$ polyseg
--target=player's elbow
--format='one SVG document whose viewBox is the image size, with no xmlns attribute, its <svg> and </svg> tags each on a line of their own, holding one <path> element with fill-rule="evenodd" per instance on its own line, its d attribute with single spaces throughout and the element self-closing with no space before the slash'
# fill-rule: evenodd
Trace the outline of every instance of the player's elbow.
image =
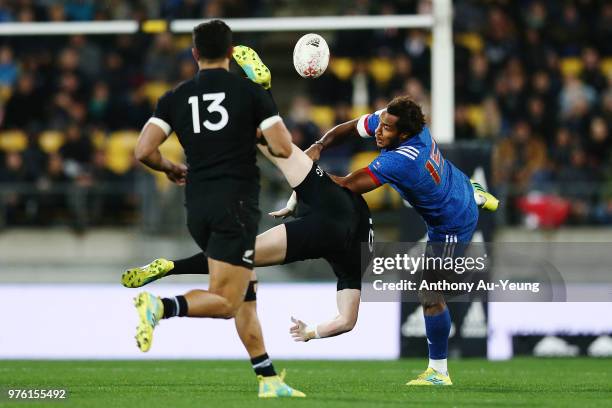
<svg viewBox="0 0 612 408">
<path fill-rule="evenodd" d="M 346 188 L 348 188 L 348 184 L 347 179 L 346 177 L 340 177 L 336 176 L 332 179 L 340 186 Z"/>
<path fill-rule="evenodd" d="M 345 316 L 341 316 L 338 323 L 338 329 L 340 334 L 349 332 L 355 327 L 356 323 L 356 319 L 347 317 Z"/>
<path fill-rule="evenodd" d="M 150 154 L 150 152 L 145 147 L 141 145 L 137 145 L 135 148 L 134 152 L 134 156 L 138 161 L 142 162 L 146 161 Z"/>
</svg>

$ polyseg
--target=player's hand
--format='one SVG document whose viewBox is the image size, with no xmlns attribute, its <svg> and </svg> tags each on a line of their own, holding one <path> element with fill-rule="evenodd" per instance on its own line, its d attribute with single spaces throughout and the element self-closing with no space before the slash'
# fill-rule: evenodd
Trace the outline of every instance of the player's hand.
<svg viewBox="0 0 612 408">
<path fill-rule="evenodd" d="M 295 342 L 306 342 L 313 338 L 307 332 L 307 324 L 301 320 L 291 317 L 291 321 L 295 324 L 290 327 L 290 333 L 293 338 Z"/>
<path fill-rule="evenodd" d="M 282 218 L 284 219 L 290 216 L 293 216 L 297 207 L 297 195 L 295 191 L 294 191 L 287 202 L 286 206 L 282 209 L 277 211 L 271 212 L 268 214 L 276 218 Z"/>
<path fill-rule="evenodd" d="M 305 149 L 305 154 L 309 157 L 314 161 L 318 161 L 320 159 L 320 155 L 323 148 L 323 146 L 319 143 L 313 143 L 306 151 Z"/>
<path fill-rule="evenodd" d="M 286 218 L 294 215 L 294 210 L 287 207 L 283 208 L 283 209 L 271 212 L 268 214 L 276 218 L 280 218 L 284 219 Z"/>
<path fill-rule="evenodd" d="M 177 164 L 172 163 L 172 164 L 165 172 L 168 179 L 174 183 L 181 186 L 186 184 L 186 178 L 188 169 L 186 165 L 181 163 Z"/>
</svg>

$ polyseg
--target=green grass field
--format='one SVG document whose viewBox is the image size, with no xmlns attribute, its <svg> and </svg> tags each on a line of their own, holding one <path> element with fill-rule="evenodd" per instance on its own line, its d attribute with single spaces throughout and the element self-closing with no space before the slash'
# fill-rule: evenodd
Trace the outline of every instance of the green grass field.
<svg viewBox="0 0 612 408">
<path fill-rule="evenodd" d="M 312 407 L 404 407 L 408 406 L 457 407 L 525 406 L 532 407 L 578 406 L 583 407 L 612 406 L 612 360 L 608 359 L 516 359 L 506 362 L 492 362 L 476 359 L 451 361 L 451 375 L 455 384 L 451 387 L 408 387 L 403 384 L 423 368 L 424 360 L 378 361 L 275 361 L 276 368 L 286 367 L 288 371 L 287 382 L 306 393 L 307 399 L 257 400 L 256 395 L 257 384 L 248 363 L 238 361 L 0 361 L 0 387 L 5 395 L 0 398 L 0 406 L 28 407 L 33 406 L 129 408 L 176 407 L 275 407 L 279 406 Z M 66 388 L 69 393 L 68 400 L 52 402 L 10 402 L 6 396 L 6 388 Z"/>
</svg>

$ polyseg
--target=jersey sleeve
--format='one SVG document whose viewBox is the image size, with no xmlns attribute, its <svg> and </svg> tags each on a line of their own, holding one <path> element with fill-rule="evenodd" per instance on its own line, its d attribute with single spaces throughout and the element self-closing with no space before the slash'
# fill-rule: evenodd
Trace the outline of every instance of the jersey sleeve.
<svg viewBox="0 0 612 408">
<path fill-rule="evenodd" d="M 378 185 L 389 183 L 400 184 L 408 187 L 416 182 L 415 174 L 417 174 L 416 163 L 414 160 L 395 151 L 391 151 L 382 153 L 368 165 L 367 170 L 370 175 Z"/>
<path fill-rule="evenodd" d="M 277 107 L 271 93 L 263 89 L 261 86 L 253 84 L 255 101 L 255 118 L 256 122 L 261 129 L 264 130 L 282 119 L 279 116 Z"/>
<path fill-rule="evenodd" d="M 360 136 L 364 138 L 373 137 L 378 126 L 380 122 L 380 114 L 385 110 L 383 109 L 370 114 L 366 114 L 360 117 L 357 123 L 357 129 Z"/>
<path fill-rule="evenodd" d="M 153 114 L 147 123 L 152 123 L 160 127 L 164 132 L 168 136 L 172 132 L 171 105 L 172 91 L 168 91 L 158 99 L 157 105 Z"/>
</svg>

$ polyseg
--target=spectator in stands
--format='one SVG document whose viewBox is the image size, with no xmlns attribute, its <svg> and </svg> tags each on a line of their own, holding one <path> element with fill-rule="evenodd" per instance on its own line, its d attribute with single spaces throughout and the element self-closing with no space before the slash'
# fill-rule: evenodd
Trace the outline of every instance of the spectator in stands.
<svg viewBox="0 0 612 408">
<path fill-rule="evenodd" d="M 60 148 L 59 152 L 64 163 L 64 168 L 67 175 L 72 178 L 77 178 L 87 171 L 87 168 L 92 160 L 94 149 L 93 145 L 90 139 L 84 135 L 80 126 L 76 123 L 71 123 L 67 128 L 65 134 L 65 142 Z"/>
<path fill-rule="evenodd" d="M 43 97 L 36 92 L 34 75 L 27 73 L 22 73 L 18 78 L 16 88 L 7 103 L 5 109 L 3 128 L 7 129 L 16 128 L 23 128 L 36 122 L 42 122 L 43 118 Z"/>
<path fill-rule="evenodd" d="M 455 140 L 470 140 L 476 138 L 476 130 L 469 121 L 468 114 L 468 107 L 464 104 L 458 104 L 455 108 Z"/>
<path fill-rule="evenodd" d="M 88 106 L 88 120 L 92 123 L 98 125 L 107 126 L 110 118 L 110 96 L 108 86 L 104 81 L 99 81 L 94 84 L 91 97 Z"/>
<path fill-rule="evenodd" d="M 2 46 L 0 49 L 0 86 L 6 86 L 10 87 L 13 86 L 17 79 L 18 75 L 18 69 L 13 58 L 13 53 L 12 49 L 8 46 Z"/>
<path fill-rule="evenodd" d="M 25 129 L 28 140 L 28 145 L 21 153 L 24 162 L 24 166 L 30 180 L 34 181 L 39 179 L 45 171 L 45 167 L 47 163 L 47 155 L 41 148 L 39 142 L 39 136 L 38 129 L 33 127 Z"/>
<path fill-rule="evenodd" d="M 1 2 L 0 5 L 0 23 L 3 22 L 10 22 L 14 20 L 14 15 L 12 9 L 8 3 L 6 2 Z"/>
<path fill-rule="evenodd" d="M 483 108 L 483 119 L 478 130 L 479 134 L 486 137 L 494 139 L 505 133 L 502 118 L 496 99 L 490 95 L 484 101 L 482 106 Z"/>
<path fill-rule="evenodd" d="M 465 89 L 465 97 L 469 103 L 478 104 L 482 102 L 489 92 L 491 80 L 488 63 L 484 55 L 480 53 L 481 54 L 475 54 L 471 57 L 469 73 Z"/>
<path fill-rule="evenodd" d="M 109 128 L 113 130 L 130 129 L 141 129 L 151 116 L 152 112 L 151 104 L 145 94 L 143 85 L 134 89 L 129 90 L 129 92 L 124 98 L 116 101 L 112 112 L 112 116 L 109 120 Z"/>
<path fill-rule="evenodd" d="M 592 209 L 593 200 L 596 195 L 595 183 L 599 181 L 593 171 L 592 167 L 588 165 L 586 153 L 581 148 L 575 148 L 572 152 L 570 158 L 570 162 L 560 169 L 558 176 L 558 180 L 562 196 L 569 199 L 571 203 L 571 217 L 574 222 L 583 222 L 587 220 Z"/>
<path fill-rule="evenodd" d="M 547 61 L 546 57 L 550 49 L 549 44 L 545 43 L 542 37 L 542 31 L 532 28 L 526 31 L 525 36 L 525 46 L 521 54 L 522 59 L 529 70 L 533 70 L 546 69 Z"/>
<path fill-rule="evenodd" d="M 568 163 L 570 162 L 571 154 L 577 144 L 574 136 L 568 128 L 562 127 L 557 130 L 554 144 L 551 148 L 550 155 L 553 167 L 557 171 Z"/>
<path fill-rule="evenodd" d="M 93 42 L 88 40 L 85 35 L 75 35 L 70 38 L 69 43 L 71 47 L 77 55 L 78 61 L 77 69 L 81 72 L 91 81 L 97 78 L 101 71 L 102 63 L 102 52 L 99 46 Z"/>
<path fill-rule="evenodd" d="M 414 74 L 422 81 L 428 89 L 430 86 L 430 74 L 431 54 L 426 42 L 427 37 L 425 32 L 421 30 L 409 30 L 406 34 L 403 46 L 403 51 L 410 57 Z"/>
<path fill-rule="evenodd" d="M 37 181 L 37 187 L 40 193 L 39 206 L 39 223 L 44 224 L 52 223 L 60 217 L 65 216 L 68 208 L 68 201 L 65 188 L 69 185 L 69 179 L 64 172 L 64 164 L 60 154 L 51 154 L 48 159 L 46 173 Z"/>
<path fill-rule="evenodd" d="M 394 72 L 387 86 L 383 91 L 385 97 L 389 100 L 393 99 L 393 97 L 397 96 L 396 93 L 399 93 L 406 81 L 413 76 L 412 67 L 412 63 L 409 57 L 404 54 L 398 54 L 394 60 Z"/>
<path fill-rule="evenodd" d="M 402 31 L 395 27 L 391 27 L 373 32 L 372 46 L 373 48 L 379 56 L 392 56 L 398 54 L 402 47 Z M 384 15 L 388 15 L 390 16 L 398 14 L 396 7 L 391 2 L 386 2 L 381 5 L 380 12 L 377 14 Z"/>
<path fill-rule="evenodd" d="M 608 181 L 603 187 L 601 192 L 599 204 L 595 208 L 593 215 L 593 219 L 596 223 L 603 224 L 612 224 L 612 178 L 608 176 Z"/>
<path fill-rule="evenodd" d="M 558 49 L 560 49 L 560 54 L 566 56 L 579 55 L 580 51 L 580 45 L 586 40 L 586 33 L 588 29 L 582 20 L 576 7 L 572 2 L 566 2 L 563 7 L 561 18 L 556 21 L 550 33 Z"/>
<path fill-rule="evenodd" d="M 527 113 L 527 119 L 534 133 L 548 144 L 552 143 L 554 139 L 555 118 L 553 112 L 549 109 L 547 110 L 543 100 L 537 97 L 531 97 L 528 102 Z"/>
<path fill-rule="evenodd" d="M 505 139 L 498 144 L 494 151 L 494 157 L 493 180 L 496 185 L 502 184 L 510 184 L 517 187 L 518 191 L 525 192 L 536 179 L 540 182 L 541 176 L 547 169 L 547 160 L 546 147 L 542 141 L 532 136 L 529 124 L 525 121 L 520 121 L 515 124 L 511 137 Z"/>
<path fill-rule="evenodd" d="M 171 81 L 175 72 L 176 56 L 176 52 L 174 47 L 172 35 L 169 33 L 161 33 L 156 35 L 153 45 L 146 54 L 144 72 L 147 79 L 151 80 L 169 82 Z"/>
<path fill-rule="evenodd" d="M 612 44 L 609 40 L 612 36 L 612 3 L 608 2 L 603 2 L 600 12 L 596 14 L 599 16 L 592 30 L 599 35 L 597 35 L 594 42 L 596 44 L 602 55 L 612 55 Z"/>
<path fill-rule="evenodd" d="M 17 152 L 10 152 L 5 155 L 3 166 L 0 169 L 0 183 L 5 183 L 12 185 L 23 183 L 28 183 L 32 181 L 29 177 L 25 168 L 22 155 Z M 11 225 L 18 222 L 17 217 L 23 212 L 27 196 L 17 191 L 5 191 L 4 194 L 0 194 L 0 210 L 3 210 L 4 214 L 0 214 L 0 217 L 4 218 L 4 223 Z"/>
<path fill-rule="evenodd" d="M 590 86 L 584 83 L 575 75 L 570 73 L 571 74 L 566 75 L 563 81 L 563 86 L 560 93 L 560 101 L 561 115 L 566 118 L 575 113 L 577 109 L 588 109 L 596 102 L 597 95 L 594 89 Z"/>
<path fill-rule="evenodd" d="M 598 116 L 591 119 L 589 136 L 585 144 L 588 161 L 596 169 L 602 169 L 611 164 L 612 143 L 612 139 L 610 138 L 608 126 L 603 118 Z"/>
<path fill-rule="evenodd" d="M 605 90 L 607 85 L 607 81 L 601 70 L 600 62 L 600 58 L 597 50 L 592 47 L 587 47 L 582 52 L 582 57 L 583 69 L 581 73 L 581 78 L 585 84 L 591 87 L 599 93 Z"/>
<path fill-rule="evenodd" d="M 517 50 L 517 42 L 515 26 L 506 13 L 501 8 L 494 6 L 489 10 L 488 19 L 488 26 L 485 35 L 486 42 L 485 47 L 485 54 L 489 63 L 494 71 L 500 71 L 502 67 L 510 57 L 516 54 Z"/>
</svg>

